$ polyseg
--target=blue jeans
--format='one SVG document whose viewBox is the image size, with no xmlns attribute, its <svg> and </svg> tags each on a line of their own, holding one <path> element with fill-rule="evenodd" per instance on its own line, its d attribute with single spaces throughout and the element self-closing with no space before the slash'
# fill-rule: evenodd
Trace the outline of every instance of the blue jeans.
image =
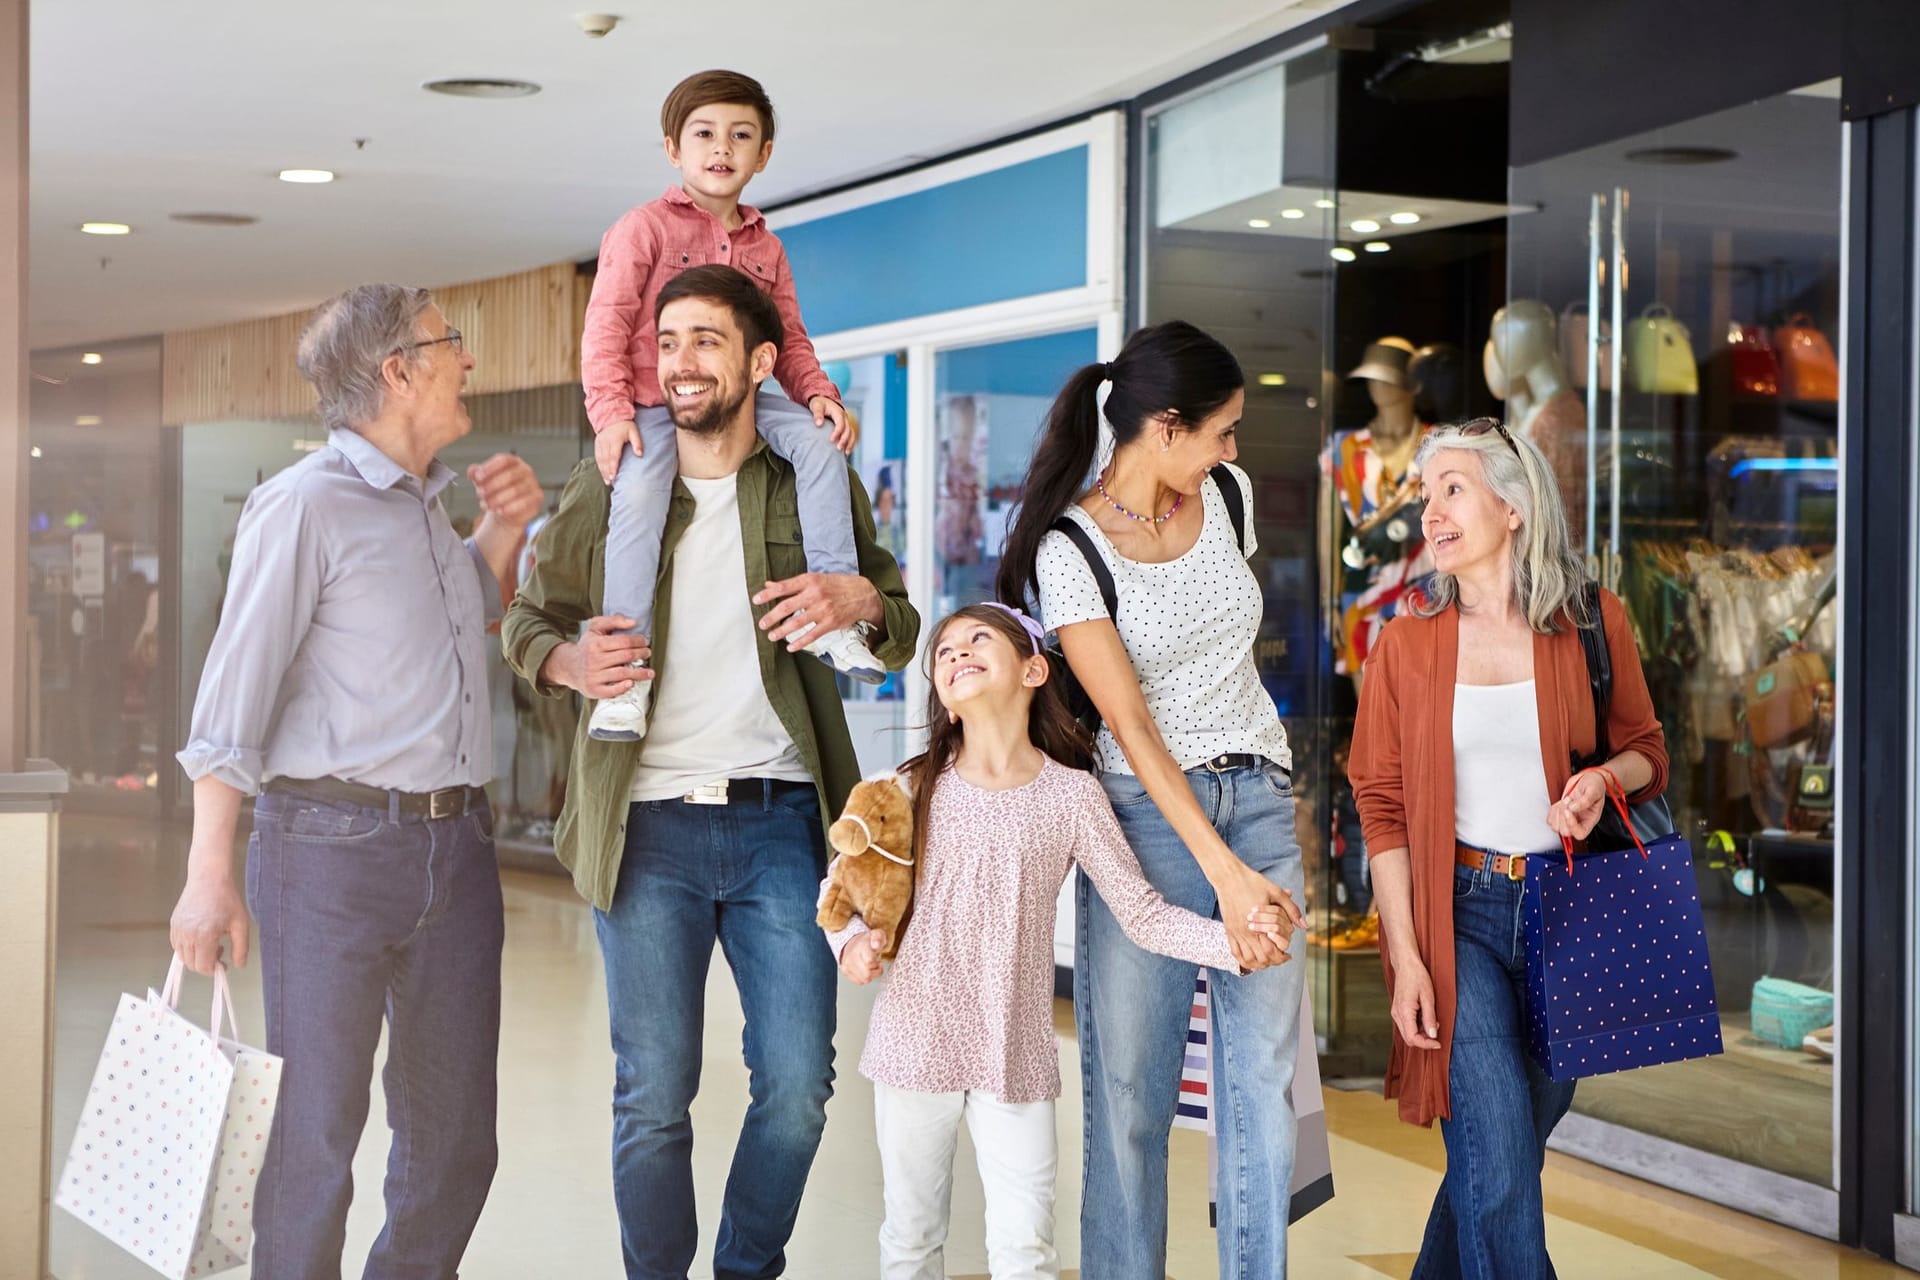
<svg viewBox="0 0 1920 1280">
<path fill-rule="evenodd" d="M 625 450 L 613 489 L 606 555 L 603 613 L 635 619 L 634 634 L 652 636 L 654 598 L 672 483 L 678 473 L 676 429 L 666 408 L 637 409 L 637 422 L 645 452 L 639 455 Z M 831 425 L 815 425 L 811 411 L 771 392 L 761 391 L 755 403 L 756 429 L 774 452 L 794 468 L 801 537 L 810 573 L 859 574 L 852 520 L 848 460 L 833 446 Z"/>
<path fill-rule="evenodd" d="M 701 806 L 676 800 L 634 803 L 630 808 L 624 854 L 611 910 L 595 915 L 605 965 L 615 1066 L 613 1172 L 626 1272 L 632 1280 L 685 1280 L 695 1256 L 698 1231 L 692 1172 L 691 1104 L 697 1092 L 704 1044 L 704 991 L 716 939 L 734 975 L 745 1017 L 743 1049 L 750 1076 L 750 1104 L 739 1134 L 722 1205 L 714 1259 L 715 1280 L 764 1280 L 784 1274 L 786 1249 L 822 1132 L 833 1079 L 836 965 L 814 917 L 826 854 L 818 802 L 814 791 L 773 784 L 751 801 Z"/>
<path fill-rule="evenodd" d="M 1194 965 L 1144 951 L 1130 942 L 1086 876 L 1079 879 L 1075 1006 L 1082 1060 L 1085 1114 L 1085 1175 L 1082 1205 L 1082 1274 L 1102 1280 L 1161 1280 L 1165 1276 L 1168 1135 L 1176 1108 L 1195 977 Z M 1240 1280 L 1283 1277 L 1297 1121 L 1288 1094 L 1295 1066 L 1305 963 L 1304 957 L 1244 978 L 1210 970 L 1219 1164 L 1218 1233 L 1219 1275 Z M 1213 773 L 1201 767 L 1188 773 L 1189 784 L 1218 832 L 1246 863 L 1304 902 L 1304 886 L 1291 783 L 1284 769 L 1272 765 Z M 1134 776 L 1109 772 L 1102 781 L 1148 881 L 1169 901 L 1205 916 L 1218 917 L 1218 899 L 1192 856 Z"/>
<path fill-rule="evenodd" d="M 1449 1076 L 1450 1120 L 1441 1121 L 1448 1167 L 1432 1209 L 1413 1277 L 1419 1280 L 1545 1280 L 1556 1275 L 1547 1254 L 1540 1178 L 1548 1136 L 1571 1105 L 1575 1084 L 1553 1082 L 1526 1051 L 1522 884 L 1484 869 L 1454 867 L 1456 1010 Z"/>
<path fill-rule="evenodd" d="M 338 1280 L 352 1188 L 352 1161 L 366 1125 L 375 1052 L 384 1020 L 389 1032 L 384 1084 L 392 1142 L 385 1185 L 386 1223 L 365 1264 L 367 1280 L 451 1280 L 488 1194 L 497 1161 L 495 1126 L 503 909 L 490 812 L 484 801 L 466 815 L 431 820 L 271 790 L 256 800 L 247 861 L 247 900 L 257 922 L 266 1016 L 266 1049 L 286 1060 L 282 1086 L 254 1204 L 253 1275 L 281 1280 Z"/>
</svg>

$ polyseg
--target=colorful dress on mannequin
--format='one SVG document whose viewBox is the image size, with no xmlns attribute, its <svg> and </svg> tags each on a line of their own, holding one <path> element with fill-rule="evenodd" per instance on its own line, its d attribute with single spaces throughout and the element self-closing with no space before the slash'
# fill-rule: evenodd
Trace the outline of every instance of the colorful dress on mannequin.
<svg viewBox="0 0 1920 1280">
<path fill-rule="evenodd" d="M 1356 676 L 1381 629 L 1398 611 L 1408 592 L 1432 572 L 1434 565 L 1419 526 L 1418 478 L 1409 461 L 1404 471 L 1394 473 L 1375 445 L 1370 427 L 1336 434 L 1321 459 L 1323 473 L 1330 477 L 1342 521 L 1340 613 L 1338 633 L 1334 638 L 1336 671 Z M 1423 423 L 1416 429 L 1423 439 L 1430 426 Z M 1392 510 L 1379 519 L 1384 507 Z"/>
</svg>

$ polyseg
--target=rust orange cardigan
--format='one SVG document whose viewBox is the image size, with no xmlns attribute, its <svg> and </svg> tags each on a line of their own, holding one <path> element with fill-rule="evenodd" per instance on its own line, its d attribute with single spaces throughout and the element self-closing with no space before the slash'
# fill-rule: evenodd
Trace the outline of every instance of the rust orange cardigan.
<svg viewBox="0 0 1920 1280">
<path fill-rule="evenodd" d="M 1366 660 L 1349 770 L 1369 855 L 1405 847 L 1410 854 L 1415 942 L 1433 983 L 1440 1026 L 1439 1050 L 1413 1049 L 1395 1031 L 1384 1092 L 1398 1101 L 1402 1120 L 1424 1126 L 1450 1116 L 1448 1077 L 1456 1004 L 1452 885 L 1455 849 L 1455 804 L 1452 731 L 1460 615 L 1452 607 L 1429 619 L 1402 612 L 1386 626 Z M 1534 674 L 1547 795 L 1557 800 L 1572 772 L 1569 750 L 1590 753 L 1597 739 L 1583 649 L 1571 627 L 1552 635 L 1534 635 Z M 1608 742 L 1613 753 L 1636 750 L 1652 764 L 1654 781 L 1635 800 L 1664 791 L 1669 760 L 1624 609 L 1617 597 L 1602 591 L 1602 613 L 1613 673 Z M 1391 960 L 1382 948 L 1388 990 L 1395 984 Z"/>
</svg>

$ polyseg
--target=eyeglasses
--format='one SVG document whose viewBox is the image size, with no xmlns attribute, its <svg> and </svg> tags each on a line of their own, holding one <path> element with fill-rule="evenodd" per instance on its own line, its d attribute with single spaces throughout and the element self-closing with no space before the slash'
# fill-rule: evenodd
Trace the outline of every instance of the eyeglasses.
<svg viewBox="0 0 1920 1280">
<path fill-rule="evenodd" d="M 396 349 L 396 353 L 446 343 L 450 344 L 456 356 L 464 351 L 464 337 L 459 329 L 449 326 L 445 336 L 438 338 L 403 344 Z"/>
<path fill-rule="evenodd" d="M 1520 452 L 1513 438 L 1506 427 L 1499 419 L 1492 417 L 1480 417 L 1460 424 L 1451 430 L 1463 437 L 1478 437 L 1494 431 L 1505 441 L 1516 457 L 1520 458 Z"/>
</svg>

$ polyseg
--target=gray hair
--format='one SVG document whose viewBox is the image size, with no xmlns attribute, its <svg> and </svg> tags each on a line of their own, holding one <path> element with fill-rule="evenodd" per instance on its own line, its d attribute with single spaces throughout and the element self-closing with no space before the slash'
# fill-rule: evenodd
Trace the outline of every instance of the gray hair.
<svg viewBox="0 0 1920 1280">
<path fill-rule="evenodd" d="M 327 429 L 356 429 L 377 417 L 383 408 L 385 392 L 382 368 L 388 357 L 401 353 L 409 363 L 421 363 L 426 357 L 417 349 L 403 349 L 419 339 L 419 318 L 434 303 L 430 290 L 389 284 L 371 284 L 355 287 L 321 305 L 300 338 L 296 361 L 300 372 L 314 385 L 319 397 L 319 415 Z"/>
<path fill-rule="evenodd" d="M 1524 437 L 1492 431 L 1466 436 L 1457 425 L 1443 425 L 1430 432 L 1416 453 L 1414 467 L 1422 472 L 1438 451 L 1457 450 L 1478 455 L 1489 490 L 1520 515 L 1521 524 L 1512 541 L 1512 577 L 1514 601 L 1534 631 L 1550 635 L 1560 630 L 1562 617 L 1570 617 L 1577 627 L 1592 626 L 1583 593 L 1590 576 L 1583 557 L 1574 550 L 1562 499 L 1550 465 L 1537 446 Z M 1455 576 L 1436 571 L 1412 612 L 1429 618 L 1454 605 L 1459 595 Z"/>
</svg>

